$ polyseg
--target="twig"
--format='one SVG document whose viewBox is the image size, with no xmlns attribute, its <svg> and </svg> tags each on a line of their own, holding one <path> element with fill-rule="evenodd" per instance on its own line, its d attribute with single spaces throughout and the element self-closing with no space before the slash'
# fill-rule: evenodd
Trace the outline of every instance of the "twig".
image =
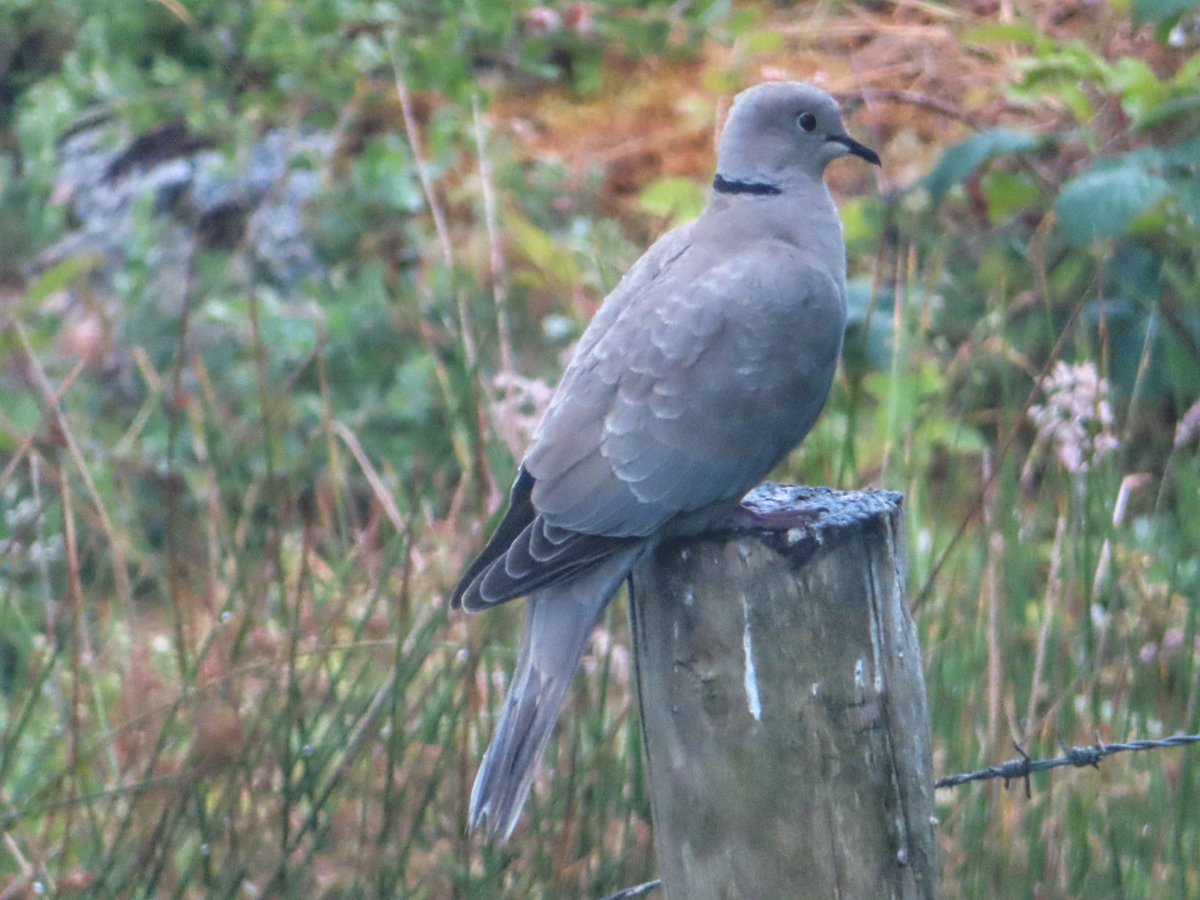
<svg viewBox="0 0 1200 900">
<path fill-rule="evenodd" d="M 418 176 L 432 219 L 447 272 L 451 273 L 454 268 L 454 255 L 445 214 L 437 195 L 429 164 L 424 152 L 419 129 L 413 109 L 412 102 L 393 36 L 389 43 L 389 52 L 392 60 L 394 79 L 400 104 L 406 137 L 410 146 Z M 456 297 L 460 332 L 466 358 L 472 372 L 477 368 L 477 352 L 470 326 L 469 314 L 462 290 L 457 290 Z"/>
<path fill-rule="evenodd" d="M 0 827 L 6 835 L 21 820 L 51 813 L 58 810 L 87 805 L 125 796 L 136 796 L 158 789 L 188 784 L 193 780 L 193 772 L 189 771 L 153 776 L 75 796 L 46 801 L 39 804 L 33 804 L 0 814 Z"/>
<path fill-rule="evenodd" d="M 453 251 L 445 215 L 437 196 L 429 164 L 424 152 L 410 94 L 395 45 L 393 36 L 389 43 L 394 79 L 402 114 L 406 137 L 412 151 L 417 174 L 431 214 L 445 265 L 448 269 L 453 268 Z"/>
<path fill-rule="evenodd" d="M 1027 797 L 1030 793 L 1029 778 L 1032 773 L 1065 766 L 1098 768 L 1099 762 L 1106 757 L 1124 752 L 1134 752 L 1177 747 L 1200 743 L 1200 734 L 1190 734 L 1154 740 L 1142 740 L 1120 743 L 1105 743 L 1097 736 L 1096 744 L 1089 746 L 1062 746 L 1063 756 L 1048 759 L 1032 760 L 1020 745 L 1013 744 L 1020 758 L 973 772 L 944 777 L 934 783 L 935 789 L 954 787 L 974 781 L 1001 779 L 1007 783 L 1016 780 L 1024 780 Z"/>
<path fill-rule="evenodd" d="M 3 843 L 16 862 L 25 881 L 32 883 L 36 876 L 35 870 L 23 853 L 14 836 L 6 829 L 3 834 Z M 16 896 L 15 891 L 10 895 L 7 890 L 3 896 Z"/>
<path fill-rule="evenodd" d="M 76 800 L 83 791 L 81 785 L 83 776 L 80 763 L 80 754 L 82 723 L 81 705 L 83 670 L 83 588 L 80 576 L 80 563 L 78 553 L 73 500 L 69 476 L 60 468 L 58 486 L 62 506 L 64 550 L 67 568 L 67 588 L 66 595 L 69 636 L 70 669 L 71 675 L 69 715 L 65 724 L 68 735 L 68 755 L 71 779 L 68 789 L 71 801 Z M 72 803 L 67 808 L 62 830 L 64 844 L 70 844 L 75 824 L 76 805 Z M 51 629 L 57 623 L 51 620 Z"/>
<path fill-rule="evenodd" d="M 445 214 L 438 198 L 428 162 L 424 154 L 419 131 L 401 61 L 401 55 L 396 45 L 396 36 L 394 32 L 389 35 L 387 44 L 406 134 L 422 189 L 433 220 L 447 275 L 453 283 L 454 256 Z M 473 332 L 469 306 L 464 291 L 459 287 L 453 291 L 456 309 L 457 323 L 464 356 L 473 387 L 470 413 L 478 425 L 482 414 L 474 389 L 490 403 L 491 399 L 486 383 L 478 377 L 478 354 Z M 452 443 L 464 473 L 473 473 L 477 483 L 489 490 L 490 470 L 480 463 L 482 451 L 478 440 L 462 435 L 460 427 L 451 428 Z M 421 336 L 434 363 L 434 371 L 452 414 L 458 419 L 459 404 L 446 369 L 426 328 L 421 327 Z M 428 293 L 428 286 L 421 283 L 422 292 Z M 470 475 L 461 482 L 466 485 Z"/>
<path fill-rule="evenodd" d="M 834 93 L 835 98 L 846 106 L 860 102 L 868 106 L 875 102 L 903 104 L 928 109 L 949 118 L 961 121 L 975 129 L 981 128 L 980 120 L 962 108 L 952 103 L 911 90 L 895 89 L 864 88 L 858 91 Z"/>
<path fill-rule="evenodd" d="M 1027 739 L 1032 738 L 1034 719 L 1042 690 L 1042 681 L 1049 636 L 1062 590 L 1062 577 L 1061 572 L 1064 555 L 1064 544 L 1066 533 L 1066 516 L 1060 515 L 1057 520 L 1055 535 L 1041 614 L 1043 618 L 1036 643 L 1035 658 L 1029 693 L 1029 700 L 1024 727 L 1024 732 Z"/>
<path fill-rule="evenodd" d="M 18 320 L 9 318 L 9 324 L 16 335 L 29 365 L 29 371 L 43 401 L 45 414 L 54 424 L 66 445 L 68 453 L 79 473 L 109 545 L 112 556 L 111 562 L 118 595 L 126 612 L 132 602 L 132 594 L 123 545 L 115 529 L 73 432 L 61 407 L 61 400 L 66 391 L 87 365 L 82 361 L 74 368 L 57 391 L 52 386 L 35 352 L 24 328 Z"/>
<path fill-rule="evenodd" d="M 495 310 L 501 372 L 507 376 L 513 372 L 511 344 L 511 333 L 508 309 L 508 281 L 505 257 L 499 235 L 497 208 L 493 187 L 493 173 L 491 161 L 486 152 L 485 131 L 477 93 L 472 98 L 473 129 L 477 152 L 482 200 L 484 211 L 484 222 L 489 244 L 489 264 Z"/>
<path fill-rule="evenodd" d="M 405 534 L 407 530 L 404 521 L 390 493 L 355 434 L 343 423 L 335 421 L 332 429 L 344 442 L 359 465 L 384 513 L 398 533 Z"/>
<path fill-rule="evenodd" d="M 985 496 L 981 506 L 984 528 L 987 538 L 987 550 L 981 587 L 981 600 L 985 601 L 987 654 L 986 661 L 987 683 L 986 726 L 986 745 L 989 751 L 999 747 L 1000 722 L 1004 676 L 1002 654 L 1000 649 L 999 572 L 1007 549 L 1003 534 L 993 529 L 992 520 L 996 491 L 990 451 L 985 449 L 982 455 L 982 481 L 985 486 Z"/>
</svg>

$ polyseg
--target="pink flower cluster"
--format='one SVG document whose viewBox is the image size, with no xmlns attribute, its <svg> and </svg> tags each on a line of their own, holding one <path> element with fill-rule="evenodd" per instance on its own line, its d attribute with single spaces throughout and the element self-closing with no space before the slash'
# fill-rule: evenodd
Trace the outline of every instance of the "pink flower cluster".
<svg viewBox="0 0 1200 900">
<path fill-rule="evenodd" d="M 1055 446 L 1059 462 L 1071 474 L 1085 473 L 1115 450 L 1120 444 L 1113 431 L 1114 421 L 1107 380 L 1099 376 L 1094 364 L 1090 361 L 1072 365 L 1059 361 L 1044 384 L 1045 403 L 1029 408 L 1029 416 L 1038 430 L 1038 442 Z"/>
</svg>

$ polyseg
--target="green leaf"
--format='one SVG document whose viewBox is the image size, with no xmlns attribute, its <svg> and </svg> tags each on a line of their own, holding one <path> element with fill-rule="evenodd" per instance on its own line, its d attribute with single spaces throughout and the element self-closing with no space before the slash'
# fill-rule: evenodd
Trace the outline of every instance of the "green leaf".
<svg viewBox="0 0 1200 900">
<path fill-rule="evenodd" d="M 1131 57 L 1123 57 L 1112 66 L 1108 78 L 1109 86 L 1119 94 L 1123 110 L 1136 127 L 1166 99 L 1166 88 L 1144 61 Z"/>
<path fill-rule="evenodd" d="M 1084 123 L 1091 121 L 1096 112 L 1093 97 L 1084 86 L 1085 82 L 1081 79 L 1078 83 L 1070 84 L 1065 83 L 1056 85 L 1051 93 L 1071 110 L 1072 114 L 1077 122 Z"/>
<path fill-rule="evenodd" d="M 1189 95 L 1169 98 L 1158 103 L 1140 115 L 1134 126 L 1137 131 L 1144 131 L 1158 127 L 1171 120 L 1192 114 L 1200 108 L 1200 95 Z"/>
<path fill-rule="evenodd" d="M 870 252 L 879 236 L 882 225 L 882 214 L 879 201 L 876 197 L 866 196 L 844 202 L 839 209 L 843 225 L 843 237 L 847 247 L 860 249 L 864 252 Z"/>
<path fill-rule="evenodd" d="M 556 239 L 525 217 L 514 211 L 506 213 L 505 226 L 513 242 L 512 248 L 517 259 L 538 272 L 540 281 L 548 282 L 553 289 L 567 289 L 579 281 L 578 268 L 571 254 L 563 252 Z"/>
<path fill-rule="evenodd" d="M 945 152 L 933 170 L 925 179 L 925 184 L 935 204 L 939 203 L 951 189 L 963 183 L 983 164 L 996 156 L 1009 155 L 1034 149 L 1038 144 L 1038 138 L 1027 133 L 1005 128 L 996 128 L 982 132 L 951 148 Z"/>
<path fill-rule="evenodd" d="M 1074 179 L 1063 188 L 1056 202 L 1056 209 L 1063 234 L 1070 243 L 1082 247 L 1099 240 L 1119 236 L 1134 219 L 1154 206 L 1171 189 L 1165 179 L 1151 172 L 1137 160 L 1124 159 L 1117 165 L 1104 164 Z"/>
<path fill-rule="evenodd" d="M 1133 0 L 1133 17 L 1135 24 L 1140 25 L 1150 22 L 1160 22 L 1168 19 L 1172 19 L 1192 9 L 1200 7 L 1200 0 Z"/>
<path fill-rule="evenodd" d="M 639 201 L 642 208 L 651 215 L 661 217 L 669 217 L 673 222 L 686 221 L 697 217 L 703 209 L 706 201 L 706 192 L 695 180 L 674 176 L 667 176 L 656 180 L 648 185 L 640 194 Z"/>
<path fill-rule="evenodd" d="M 744 51 L 748 56 L 753 55 L 779 52 L 784 46 L 783 36 L 779 31 L 772 29 L 762 29 L 749 33 L 744 40 Z"/>
<path fill-rule="evenodd" d="M 982 188 L 987 201 L 989 219 L 994 222 L 1002 221 L 1036 204 L 1041 192 L 1038 186 L 1029 176 L 1002 171 L 992 171 L 984 178 Z"/>
<path fill-rule="evenodd" d="M 1048 39 L 1029 24 L 1014 22 L 989 24 L 969 29 L 962 33 L 961 40 L 965 43 L 991 44 L 998 43 L 1005 43 L 1040 49 L 1049 43 Z"/>
<path fill-rule="evenodd" d="M 30 284 L 25 293 L 25 298 L 34 303 L 40 302 L 52 294 L 73 284 L 78 280 L 90 274 L 101 262 L 98 257 L 89 255 L 76 255 L 67 258 L 43 272 Z"/>
</svg>

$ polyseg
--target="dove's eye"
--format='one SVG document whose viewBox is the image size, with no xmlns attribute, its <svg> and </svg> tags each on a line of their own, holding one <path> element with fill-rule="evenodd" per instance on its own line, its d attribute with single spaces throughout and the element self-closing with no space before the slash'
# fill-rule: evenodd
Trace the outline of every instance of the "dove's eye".
<svg viewBox="0 0 1200 900">
<path fill-rule="evenodd" d="M 810 112 L 801 113 L 797 118 L 797 124 L 804 132 L 811 132 L 817 127 L 817 120 L 815 115 Z"/>
</svg>

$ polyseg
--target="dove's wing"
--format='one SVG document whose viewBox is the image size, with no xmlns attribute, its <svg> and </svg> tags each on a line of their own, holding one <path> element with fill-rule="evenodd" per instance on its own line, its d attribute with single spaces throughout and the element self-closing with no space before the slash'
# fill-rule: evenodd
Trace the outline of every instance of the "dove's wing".
<svg viewBox="0 0 1200 900">
<path fill-rule="evenodd" d="M 844 318 L 840 282 L 787 242 L 770 240 L 706 251 L 703 228 L 696 228 L 651 278 L 634 281 L 635 290 L 612 298 L 589 328 L 545 416 L 516 483 L 509 514 L 457 593 L 467 609 L 489 606 L 568 578 L 639 540 L 668 531 L 694 513 L 734 504 L 802 439 L 824 404 L 836 364 Z"/>
</svg>

